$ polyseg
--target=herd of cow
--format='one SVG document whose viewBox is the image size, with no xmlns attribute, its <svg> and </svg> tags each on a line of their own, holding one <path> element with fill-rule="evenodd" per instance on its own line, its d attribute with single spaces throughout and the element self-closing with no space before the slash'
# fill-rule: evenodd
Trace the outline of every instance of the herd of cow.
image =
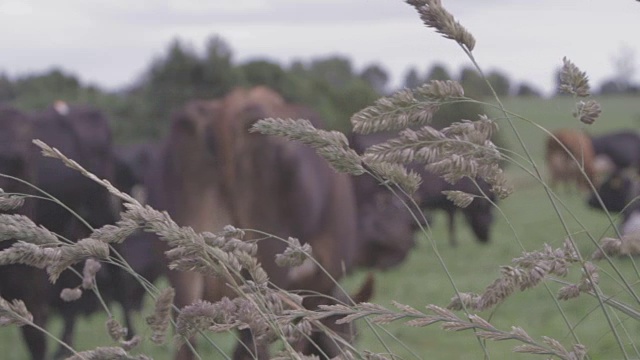
<svg viewBox="0 0 640 360">
<path fill-rule="evenodd" d="M 101 178 L 109 180 L 122 190 L 134 194 L 154 208 L 168 212 L 179 225 L 191 227 L 197 231 L 219 231 L 227 224 L 246 229 L 256 229 L 284 238 L 292 236 L 312 246 L 315 259 L 324 268 L 287 269 L 275 265 L 274 257 L 285 249 L 286 244 L 274 238 L 260 239 L 257 256 L 275 286 L 330 295 L 336 294 L 336 286 L 328 276 L 339 279 L 356 268 L 386 269 L 400 264 L 415 245 L 414 234 L 417 224 L 400 199 L 368 176 L 352 177 L 335 172 L 311 148 L 276 137 L 250 133 L 246 130 L 258 119 L 272 117 L 309 119 L 317 128 L 324 128 L 323 120 L 306 107 L 285 102 L 280 95 L 263 86 L 250 89 L 236 89 L 220 99 L 191 101 L 175 112 L 166 138 L 159 142 L 119 146 L 113 144 L 108 119 L 96 108 L 58 102 L 42 112 L 25 113 L 7 105 L 0 106 L 0 173 L 29 181 L 67 206 L 67 209 L 28 186 L 11 178 L 0 176 L 0 187 L 6 193 L 37 194 L 17 210 L 65 239 L 76 240 L 89 236 L 90 228 L 69 211 L 73 211 L 94 228 L 116 222 L 121 209 L 106 190 L 55 160 L 40 156 L 31 139 L 37 138 L 56 148 Z M 61 289 L 77 287 L 81 281 L 75 273 L 67 270 L 55 284 L 49 283 L 44 270 L 13 264 L 0 267 L 0 295 L 6 299 L 23 299 L 38 325 L 45 327 L 49 313 L 57 312 L 64 320 L 63 341 L 71 345 L 76 317 L 99 310 L 100 306 L 94 294 L 86 294 L 74 302 L 61 301 Z M 150 281 L 166 275 L 176 291 L 175 304 L 180 308 L 199 299 L 213 301 L 231 295 L 220 279 L 198 273 L 168 270 L 163 252 L 169 249 L 151 233 L 138 232 L 116 248 L 136 272 Z M 424 209 L 442 209 L 449 215 L 450 243 L 455 245 L 454 214 L 461 210 L 479 241 L 487 242 L 492 221 L 492 203 L 482 194 L 490 194 L 488 185 L 481 181 L 464 180 L 452 185 L 416 166 L 424 180 L 414 200 Z M 145 291 L 133 278 L 115 266 L 103 266 L 96 278 L 103 299 L 120 303 L 124 310 L 126 326 L 132 332 L 130 313 L 141 308 Z M 47 354 L 45 334 L 25 325 L 22 331 L 32 359 L 45 359 Z M 310 343 L 298 344 L 299 351 L 332 356 L 339 351 L 335 342 L 319 333 Z M 253 347 L 251 334 L 246 331 L 239 336 L 243 344 L 236 347 L 235 359 L 267 356 L 266 350 Z M 468 208 L 458 209 L 442 195 L 442 190 L 460 190 L 479 195 Z M 358 151 L 385 140 L 385 136 L 350 135 L 349 142 Z M 309 309 L 328 302 L 327 297 L 308 296 L 303 302 Z M 191 350 L 184 345 L 175 356 L 182 359 L 192 358 Z M 0 249 L 5 249 L 12 244 L 5 241 Z M 259 236 L 248 231 L 247 239 Z M 57 356 L 63 355 L 65 349 L 61 347 Z"/>
<path fill-rule="evenodd" d="M 590 136 L 581 130 L 571 129 L 561 129 L 553 132 L 551 137 L 547 138 L 546 149 L 546 160 L 550 176 L 550 185 L 554 186 L 564 182 L 570 186 L 589 191 L 588 205 L 593 208 L 621 214 L 621 222 L 617 230 L 622 236 L 640 230 L 640 192 L 640 133 L 634 130 L 623 130 L 596 136 Z M 591 188 L 592 183 L 596 189 L 594 193 Z"/>
</svg>

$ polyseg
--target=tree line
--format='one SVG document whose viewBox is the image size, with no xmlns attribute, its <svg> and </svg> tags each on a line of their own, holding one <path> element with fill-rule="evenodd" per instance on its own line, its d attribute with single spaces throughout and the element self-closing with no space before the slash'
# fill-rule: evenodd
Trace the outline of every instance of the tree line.
<svg viewBox="0 0 640 360">
<path fill-rule="evenodd" d="M 355 69 L 350 59 L 342 56 L 332 56 L 304 61 L 295 61 L 286 66 L 267 60 L 253 60 L 241 63 L 234 60 L 232 47 L 220 37 L 212 37 L 207 40 L 204 51 L 199 52 L 187 43 L 177 39 L 171 42 L 163 55 L 151 60 L 143 74 L 130 87 L 117 91 L 105 91 L 95 86 L 84 84 L 75 76 L 58 69 L 12 78 L 0 73 L 0 102 L 8 102 L 26 110 L 42 109 L 58 99 L 97 106 L 110 115 L 116 140 L 120 142 L 160 138 L 167 129 L 172 111 L 193 98 L 218 98 L 236 86 L 266 85 L 281 93 L 287 101 L 305 104 L 315 109 L 328 123 L 330 128 L 345 131 L 350 129 L 349 118 L 355 112 L 373 103 L 376 99 L 393 91 L 389 84 L 390 76 L 382 66 L 373 63 L 360 71 Z M 452 76 L 442 64 L 435 64 L 423 74 L 413 67 L 407 70 L 402 86 L 414 88 L 430 80 L 458 79 L 469 97 L 478 98 L 491 95 L 490 90 L 477 72 L 470 68 L 463 68 L 457 76 Z M 540 96 L 540 91 L 525 83 L 515 85 L 506 75 L 498 71 L 491 71 L 487 77 L 498 95 Z M 437 128 L 463 118 L 475 120 L 482 111 L 482 106 L 475 104 L 444 108 L 434 120 Z"/>
</svg>

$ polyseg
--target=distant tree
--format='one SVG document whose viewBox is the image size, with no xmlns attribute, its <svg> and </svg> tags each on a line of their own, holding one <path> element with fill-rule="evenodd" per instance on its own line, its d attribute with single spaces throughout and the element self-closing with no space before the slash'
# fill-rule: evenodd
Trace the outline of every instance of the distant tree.
<svg viewBox="0 0 640 360">
<path fill-rule="evenodd" d="M 624 47 L 620 49 L 618 54 L 612 57 L 612 61 L 614 70 L 614 75 L 601 83 L 599 89 L 600 94 L 606 95 L 630 93 L 634 93 L 637 92 L 638 85 L 631 82 L 636 71 L 635 66 L 635 54 L 633 50 L 627 47 Z"/>
<path fill-rule="evenodd" d="M 372 86 L 360 76 L 353 73 L 350 60 L 339 57 L 312 60 L 308 63 L 297 61 L 292 63 L 287 72 L 289 76 L 288 83 L 292 90 L 288 90 L 284 92 L 286 98 L 293 101 L 309 105 L 317 111 L 326 121 L 329 128 L 346 132 L 351 128 L 349 120 L 353 113 L 371 104 L 380 96 Z"/>
<path fill-rule="evenodd" d="M 622 47 L 619 51 L 617 55 L 613 56 L 612 61 L 614 65 L 614 77 L 613 79 L 617 86 L 620 92 L 627 92 L 628 89 L 632 87 L 632 80 L 636 71 L 635 64 L 635 53 L 633 49 L 628 47 Z"/>
<path fill-rule="evenodd" d="M 202 97 L 220 97 L 236 86 L 241 82 L 241 76 L 240 72 L 235 66 L 233 60 L 233 52 L 230 45 L 223 39 L 218 36 L 213 36 L 208 39 L 206 44 L 204 57 L 202 60 L 204 70 L 203 73 L 203 78 L 200 83 L 203 88 L 201 88 L 198 95 Z"/>
<path fill-rule="evenodd" d="M 308 68 L 311 74 L 326 81 L 331 87 L 340 87 L 344 86 L 354 77 L 352 64 L 350 59 L 340 56 L 335 56 L 313 60 Z"/>
<path fill-rule="evenodd" d="M 238 67 L 242 75 L 244 83 L 250 86 L 261 85 L 265 85 L 282 93 L 285 86 L 287 75 L 286 73 L 279 64 L 265 60 L 254 60 L 244 63 Z"/>
<path fill-rule="evenodd" d="M 417 87 L 421 85 L 423 81 L 420 77 L 416 68 L 414 67 L 410 67 L 412 68 L 409 68 L 404 77 L 403 86 L 406 88 L 412 89 Z"/>
<path fill-rule="evenodd" d="M 200 55 L 190 46 L 176 39 L 171 42 L 165 56 L 157 58 L 153 61 L 140 82 L 136 87 L 143 98 L 143 104 L 140 109 L 147 115 L 135 120 L 144 123 L 135 127 L 140 131 L 145 132 L 145 136 L 156 137 L 166 131 L 172 112 L 183 105 L 188 100 L 198 98 L 214 98 L 222 96 L 235 86 L 239 85 L 242 79 L 240 71 L 233 65 L 231 48 L 225 41 L 218 37 L 209 38 L 205 47 L 204 55 Z"/>
<path fill-rule="evenodd" d="M 506 96 L 510 95 L 510 81 L 507 75 L 497 70 L 493 70 L 487 75 L 487 79 L 495 91 L 498 96 Z"/>
<path fill-rule="evenodd" d="M 83 89 L 79 80 L 76 76 L 69 74 L 58 68 L 54 68 L 46 72 L 29 74 L 29 75 L 15 79 L 13 88 L 15 93 L 14 104 L 19 107 L 26 109 L 35 110 L 42 109 L 49 106 L 56 100 L 64 100 L 70 102 L 76 102 L 91 103 L 93 94 Z"/>
<path fill-rule="evenodd" d="M 516 96 L 523 97 L 541 97 L 542 93 L 531 85 L 527 83 L 521 83 L 518 87 L 516 91 Z"/>
<path fill-rule="evenodd" d="M 607 79 L 600 84 L 599 90 L 599 94 L 604 95 L 610 95 L 619 94 L 622 92 L 620 88 L 618 83 L 615 80 L 611 79 Z"/>
<path fill-rule="evenodd" d="M 469 67 L 467 67 L 462 69 L 458 80 L 461 84 L 464 89 L 466 95 L 472 98 L 476 98 L 488 96 L 492 96 L 490 90 L 483 79 L 478 73 L 477 71 Z"/>
<path fill-rule="evenodd" d="M 385 95 L 386 91 L 387 84 L 389 80 L 389 75 L 379 64 L 373 64 L 368 66 L 361 72 L 360 77 L 361 78 L 380 95 Z"/>
<path fill-rule="evenodd" d="M 443 64 L 437 63 L 435 63 L 427 73 L 426 77 L 426 81 L 435 80 L 451 80 L 453 79 L 448 72 L 446 68 Z"/>
<path fill-rule="evenodd" d="M 5 102 L 11 101 L 16 97 L 16 93 L 13 82 L 9 78 L 6 74 L 2 73 L 0 76 L 0 103 Z"/>
</svg>

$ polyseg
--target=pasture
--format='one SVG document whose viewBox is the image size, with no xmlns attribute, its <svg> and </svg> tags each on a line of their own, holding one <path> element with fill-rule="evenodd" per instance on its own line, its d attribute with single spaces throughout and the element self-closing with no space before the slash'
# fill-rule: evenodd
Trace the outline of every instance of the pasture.
<svg viewBox="0 0 640 360">
<path fill-rule="evenodd" d="M 507 265 L 524 251 L 539 250 L 545 242 L 556 248 L 561 246 L 566 234 L 560 220 L 561 216 L 577 240 L 583 255 L 588 256 L 595 248 L 588 234 L 596 239 L 613 234 L 610 222 L 604 214 L 587 208 L 585 195 L 561 190 L 557 192 L 559 214 L 554 210 L 542 186 L 538 181 L 514 164 L 508 164 L 507 172 L 515 191 L 511 196 L 500 202 L 490 244 L 484 245 L 477 243 L 459 216 L 459 247 L 454 249 L 448 245 L 444 214 L 436 213 L 430 235 L 458 289 L 464 292 L 480 292 L 499 276 L 500 265 Z M 560 285 L 546 280 L 547 289 L 542 285 L 513 295 L 495 309 L 478 314 L 502 330 L 509 331 L 512 326 L 520 326 L 538 341 L 542 335 L 555 338 L 568 348 L 573 342 L 567 323 L 574 327 L 578 340 L 587 346 L 591 359 L 614 359 L 623 357 L 595 299 L 586 295 L 564 302 L 555 302 L 555 293 Z M 402 359 L 476 359 L 484 357 L 482 347 L 470 330 L 457 333 L 443 332 L 437 323 L 425 328 L 411 328 L 398 322 L 371 329 L 362 320 L 358 324 L 362 333 L 356 345 L 358 349 L 384 353 L 390 350 Z M 423 310 L 428 303 L 445 307 L 455 292 L 445 272 L 435 255 L 430 240 L 422 238 L 406 262 L 396 268 L 376 274 L 376 288 L 373 302 L 393 310 L 392 300 Z M 505 108 L 546 129 L 584 126 L 571 116 L 574 100 L 567 97 L 556 99 L 505 99 Z M 603 111 L 601 118 L 588 128 L 591 135 L 621 128 L 638 128 L 640 124 L 640 111 L 636 97 L 600 98 Z M 76 349 L 83 350 L 112 344 L 105 331 L 105 316 L 101 314 L 79 321 L 76 334 Z M 545 171 L 543 157 L 545 133 L 530 123 L 513 117 L 516 128 L 544 177 Z M 26 359 L 27 355 L 16 327 L 0 328 L 1 359 Z M 632 347 L 640 334 L 640 324 L 620 313 L 610 312 L 631 358 L 640 356 Z M 610 266 L 600 261 L 600 284 L 605 294 L 629 302 Z M 537 357 L 530 354 L 513 354 L 511 348 L 521 344 L 513 341 L 486 342 L 486 351 L 492 359 L 525 359 Z M 528 170 L 533 169 L 522 156 L 523 152 L 507 122 L 499 121 L 502 135 L 519 163 Z M 631 259 L 615 259 L 615 265 L 637 291 L 640 277 Z M 147 340 L 137 350 L 158 359 L 170 359 L 173 345 L 156 346 Z M 152 333 L 145 327 L 144 318 L 152 310 L 147 306 L 142 314 L 136 317 L 137 331 L 144 336 Z M 232 346 L 230 335 L 210 337 L 228 354 Z M 200 346 L 202 358 L 224 358 L 211 346 Z M 357 273 L 343 281 L 347 287 L 355 289 L 366 273 Z M 580 267 L 572 266 L 567 280 L 576 281 L 580 275 Z M 59 334 L 60 322 L 55 317 L 50 330 L 55 335 Z M 496 110 L 489 113 L 495 119 L 502 117 Z M 49 341 L 50 351 L 56 347 Z"/>
</svg>

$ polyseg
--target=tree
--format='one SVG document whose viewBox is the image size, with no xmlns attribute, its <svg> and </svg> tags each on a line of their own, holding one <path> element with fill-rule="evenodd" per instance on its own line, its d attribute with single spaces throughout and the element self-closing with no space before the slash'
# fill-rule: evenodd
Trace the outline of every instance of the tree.
<svg viewBox="0 0 640 360">
<path fill-rule="evenodd" d="M 335 56 L 321 59 L 313 60 L 308 68 L 311 74 L 326 81 L 331 87 L 341 87 L 346 85 L 354 76 L 351 61 L 347 57 Z"/>
<path fill-rule="evenodd" d="M 416 88 L 422 84 L 423 82 L 419 75 L 417 70 L 415 67 L 411 67 L 406 73 L 404 77 L 403 86 L 410 89 Z"/>
<path fill-rule="evenodd" d="M 361 80 L 362 79 L 380 95 L 384 95 L 386 92 L 386 87 L 389 80 L 389 75 L 379 64 L 373 64 L 368 66 L 364 69 L 360 75 Z"/>
<path fill-rule="evenodd" d="M 458 80 L 461 84 L 467 96 L 473 98 L 477 98 L 481 97 L 490 96 L 491 93 L 483 78 L 473 68 L 467 67 L 462 69 Z"/>
<path fill-rule="evenodd" d="M 426 81 L 435 80 L 451 80 L 452 78 L 443 64 L 437 63 L 435 63 L 427 73 L 426 77 Z"/>
<path fill-rule="evenodd" d="M 280 65 L 266 60 L 253 60 L 238 66 L 243 78 L 243 83 L 251 86 L 264 85 L 276 90 L 282 94 L 285 84 L 287 75 Z"/>
<path fill-rule="evenodd" d="M 15 87 L 13 83 L 6 74 L 2 73 L 0 76 L 0 103 L 9 101 L 13 100 L 16 96 Z"/>
<path fill-rule="evenodd" d="M 171 114 L 189 100 L 199 98 L 213 98 L 220 97 L 242 82 L 240 70 L 234 67 L 231 47 L 219 37 L 211 37 L 207 42 L 203 56 L 199 55 L 192 47 L 183 43 L 178 38 L 172 41 L 165 56 L 155 59 L 134 91 L 141 94 L 143 103 L 139 109 L 145 114 L 134 121 L 144 123 L 134 127 L 151 137 L 157 137 L 167 129 Z"/>
<path fill-rule="evenodd" d="M 528 83 L 521 83 L 518 87 L 516 91 L 516 96 L 527 97 L 541 97 L 541 92 Z"/>
<path fill-rule="evenodd" d="M 635 54 L 632 48 L 624 47 L 620 49 L 618 54 L 612 57 L 612 61 L 614 69 L 614 75 L 610 78 L 607 79 L 600 84 L 600 93 L 609 95 L 614 94 L 634 93 L 637 92 L 638 85 L 634 85 L 632 79 L 636 71 L 635 66 Z"/>
<path fill-rule="evenodd" d="M 622 47 L 617 54 L 612 59 L 614 66 L 614 74 L 613 80 L 616 84 L 620 92 L 627 92 L 628 89 L 632 87 L 632 79 L 636 71 L 635 66 L 635 53 L 633 49 L 628 47 Z"/>
<path fill-rule="evenodd" d="M 508 96 L 510 93 L 510 81 L 507 75 L 496 70 L 493 70 L 487 75 L 487 79 L 491 85 L 498 96 Z"/>
</svg>

